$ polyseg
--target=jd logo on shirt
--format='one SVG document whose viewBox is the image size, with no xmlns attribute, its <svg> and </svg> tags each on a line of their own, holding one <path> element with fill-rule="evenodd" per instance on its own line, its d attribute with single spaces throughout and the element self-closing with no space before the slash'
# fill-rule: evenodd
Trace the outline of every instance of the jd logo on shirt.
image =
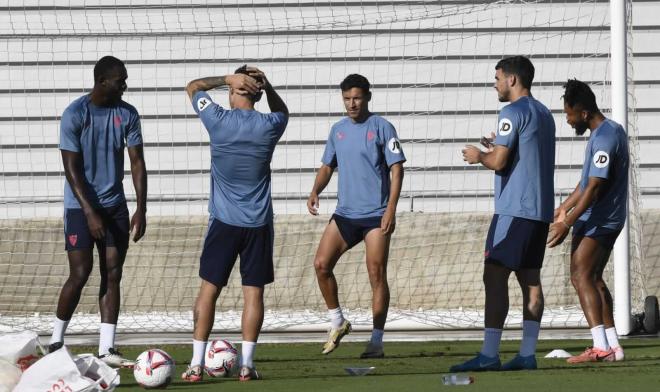
<svg viewBox="0 0 660 392">
<path fill-rule="evenodd" d="M 594 154 L 593 161 L 594 165 L 598 168 L 603 168 L 608 166 L 609 162 L 609 154 L 604 151 L 598 151 Z"/>
<path fill-rule="evenodd" d="M 401 152 L 401 147 L 400 142 L 399 140 L 395 138 L 391 138 L 388 142 L 388 148 L 392 153 L 396 154 L 400 154 Z"/>
<path fill-rule="evenodd" d="M 498 131 L 499 135 L 504 136 L 506 136 L 511 133 L 512 129 L 512 123 L 508 118 L 504 118 L 502 119 L 501 119 L 498 125 Z"/>
<path fill-rule="evenodd" d="M 209 106 L 210 101 L 207 98 L 203 97 L 197 101 L 197 105 L 198 109 L 200 112 L 204 110 L 205 108 Z"/>
</svg>

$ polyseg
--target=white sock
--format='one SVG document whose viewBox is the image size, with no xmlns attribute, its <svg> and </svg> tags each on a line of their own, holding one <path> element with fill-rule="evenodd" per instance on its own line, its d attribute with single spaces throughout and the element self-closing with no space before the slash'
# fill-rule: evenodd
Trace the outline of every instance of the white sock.
<svg viewBox="0 0 660 392">
<path fill-rule="evenodd" d="M 383 346 L 383 340 L 384 330 L 380 329 L 373 329 L 372 331 L 370 343 L 373 345 L 379 346 Z"/>
<path fill-rule="evenodd" d="M 98 352 L 100 356 L 108 353 L 108 348 L 114 348 L 115 332 L 116 328 L 116 324 L 102 323 L 100 325 L 100 333 L 99 348 Z"/>
<path fill-rule="evenodd" d="M 56 317 L 53 323 L 53 333 L 50 340 L 50 344 L 59 342 L 63 342 L 64 334 L 69 323 L 69 321 L 60 320 L 60 319 Z"/>
<path fill-rule="evenodd" d="M 252 368 L 254 367 L 253 362 L 253 358 L 256 347 L 256 342 L 243 341 L 242 344 L 241 366 L 246 366 Z"/>
<path fill-rule="evenodd" d="M 344 321 L 344 319 L 341 307 L 339 307 L 335 309 L 329 309 L 328 312 L 329 316 L 331 320 L 331 327 L 337 329 L 335 328 L 339 328 Z"/>
<path fill-rule="evenodd" d="M 605 330 L 607 341 L 610 347 L 613 348 L 620 347 L 620 344 L 619 344 L 617 332 L 615 327 L 609 327 L 611 328 L 606 328 Z"/>
<path fill-rule="evenodd" d="M 204 359 L 207 343 L 206 341 L 201 341 L 193 339 L 193 355 L 190 363 L 190 367 L 196 366 L 198 365 L 203 367 L 204 363 Z"/>
<path fill-rule="evenodd" d="M 605 331 L 604 325 L 598 325 L 598 326 L 591 328 L 591 332 L 593 339 L 593 347 L 602 350 L 606 351 L 610 349 L 608 342 Z"/>
<path fill-rule="evenodd" d="M 536 347 L 540 330 L 540 323 L 536 321 L 528 320 L 523 320 L 523 334 L 519 354 L 524 357 L 530 356 L 535 354 Z"/>
<path fill-rule="evenodd" d="M 485 356 L 490 358 L 497 357 L 499 353 L 499 349 L 502 333 L 502 329 L 490 328 L 484 328 L 484 339 L 481 351 L 481 354 Z"/>
</svg>

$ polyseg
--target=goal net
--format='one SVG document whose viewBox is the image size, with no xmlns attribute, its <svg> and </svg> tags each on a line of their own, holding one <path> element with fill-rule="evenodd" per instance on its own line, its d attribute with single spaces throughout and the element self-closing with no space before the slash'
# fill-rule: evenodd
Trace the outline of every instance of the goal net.
<svg viewBox="0 0 660 392">
<path fill-rule="evenodd" d="M 271 166 L 275 217 L 275 283 L 266 287 L 266 330 L 325 329 L 326 309 L 316 283 L 313 260 L 320 236 L 336 203 L 337 174 L 321 197 L 321 217 L 310 217 L 305 206 L 331 125 L 344 115 L 338 84 L 348 73 L 363 73 L 374 85 L 370 109 L 394 123 L 408 158 L 395 235 L 392 240 L 388 276 L 392 296 L 388 328 L 469 328 L 482 326 L 484 295 L 482 279 L 484 242 L 493 209 L 493 172 L 463 163 L 460 149 L 496 129 L 500 104 L 492 87 L 496 61 L 507 55 L 528 54 L 537 68 L 533 94 L 552 110 L 557 124 L 556 200 L 564 198 L 579 180 L 586 138 L 575 136 L 562 115 L 562 84 L 570 77 L 590 82 L 607 116 L 609 109 L 609 4 L 596 1 L 419 1 L 343 0 L 330 2 L 270 0 L 194 1 L 175 0 L 51 1 L 0 2 L 0 155 L 0 332 L 27 329 L 49 332 L 58 295 L 68 273 L 62 224 L 64 175 L 59 151 L 59 117 L 70 102 L 91 90 L 93 64 L 104 55 L 113 55 L 126 62 L 129 79 L 124 99 L 141 112 L 146 166 L 149 173 L 148 222 L 146 237 L 130 247 L 124 270 L 119 331 L 191 331 L 192 309 L 199 285 L 198 267 L 208 216 L 210 158 L 208 137 L 182 89 L 189 80 L 228 73 L 245 63 L 262 68 L 287 104 L 292 115 L 287 129 L 276 149 Z M 569 278 L 568 244 L 547 252 L 542 277 L 547 302 L 543 326 L 566 327 L 586 325 Z M 341 303 L 356 328 L 371 328 L 371 293 L 364 260 L 363 243 L 342 257 L 336 268 Z M 630 213 L 633 307 L 638 310 L 644 295 L 638 182 L 632 180 Z M 94 268 L 68 332 L 92 332 L 98 328 L 98 269 Z M 215 329 L 238 330 L 242 300 L 238 269 L 220 296 Z M 514 278 L 510 281 L 511 311 L 506 326 L 516 327 L 521 320 L 521 297 Z M 132 212 L 135 199 L 127 158 L 124 185 Z M 211 96 L 227 107 L 227 91 L 217 90 Z M 637 143 L 635 121 L 628 130 L 634 147 Z M 636 147 L 631 149 L 635 169 L 638 162 Z M 605 275 L 612 283 L 611 265 Z M 257 110 L 268 111 L 264 101 Z"/>
</svg>

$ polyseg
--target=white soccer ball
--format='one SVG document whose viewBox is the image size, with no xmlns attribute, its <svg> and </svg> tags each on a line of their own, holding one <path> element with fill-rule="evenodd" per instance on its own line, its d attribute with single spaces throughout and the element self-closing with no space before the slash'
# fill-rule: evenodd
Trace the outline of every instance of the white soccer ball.
<svg viewBox="0 0 660 392">
<path fill-rule="evenodd" d="M 135 363 L 133 374 L 137 383 L 146 388 L 164 388 L 171 382 L 175 369 L 175 362 L 167 353 L 159 349 L 149 349 L 138 356 Z"/>
<path fill-rule="evenodd" d="M 236 348 L 227 340 L 215 340 L 208 342 L 205 354 L 205 370 L 208 375 L 212 377 L 226 377 L 230 376 L 238 364 L 238 353 Z"/>
</svg>

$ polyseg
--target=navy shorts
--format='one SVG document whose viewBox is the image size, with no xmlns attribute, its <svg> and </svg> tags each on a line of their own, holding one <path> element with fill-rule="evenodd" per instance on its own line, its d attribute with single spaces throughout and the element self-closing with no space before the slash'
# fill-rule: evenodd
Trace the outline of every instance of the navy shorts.
<svg viewBox="0 0 660 392">
<path fill-rule="evenodd" d="M 89 249 L 93 248 L 95 243 L 99 248 L 106 247 L 115 247 L 126 250 L 128 248 L 130 227 L 129 218 L 129 213 L 126 204 L 120 204 L 115 206 L 97 209 L 96 210 L 100 215 L 105 227 L 105 237 L 101 240 L 94 240 L 88 227 L 87 219 L 82 209 L 64 209 L 64 216 L 65 251 L 84 249 Z"/>
<path fill-rule="evenodd" d="M 577 237 L 587 237 L 592 238 L 598 242 L 602 246 L 606 249 L 612 251 L 615 242 L 622 229 L 613 229 L 601 227 L 590 223 L 586 221 L 581 221 L 579 220 L 574 223 L 572 234 L 574 239 Z"/>
<path fill-rule="evenodd" d="M 256 227 L 240 227 L 227 224 L 211 217 L 200 261 L 199 277 L 219 287 L 226 287 L 237 256 L 240 256 L 240 271 L 242 279 L 242 285 L 249 286 L 262 287 L 274 281 L 273 250 L 273 242 L 274 236 L 272 224 Z"/>
<path fill-rule="evenodd" d="M 542 267 L 549 227 L 549 223 L 522 218 L 495 214 L 490 225 L 486 242 L 485 257 L 485 262 L 501 265 L 515 271 L 522 269 L 538 269 Z"/>
<path fill-rule="evenodd" d="M 333 214 L 330 221 L 334 220 L 344 241 L 348 244 L 348 249 L 353 247 L 365 238 L 368 232 L 373 229 L 380 228 L 381 226 L 382 217 L 372 217 L 356 219 L 346 218 L 336 214 Z"/>
</svg>

